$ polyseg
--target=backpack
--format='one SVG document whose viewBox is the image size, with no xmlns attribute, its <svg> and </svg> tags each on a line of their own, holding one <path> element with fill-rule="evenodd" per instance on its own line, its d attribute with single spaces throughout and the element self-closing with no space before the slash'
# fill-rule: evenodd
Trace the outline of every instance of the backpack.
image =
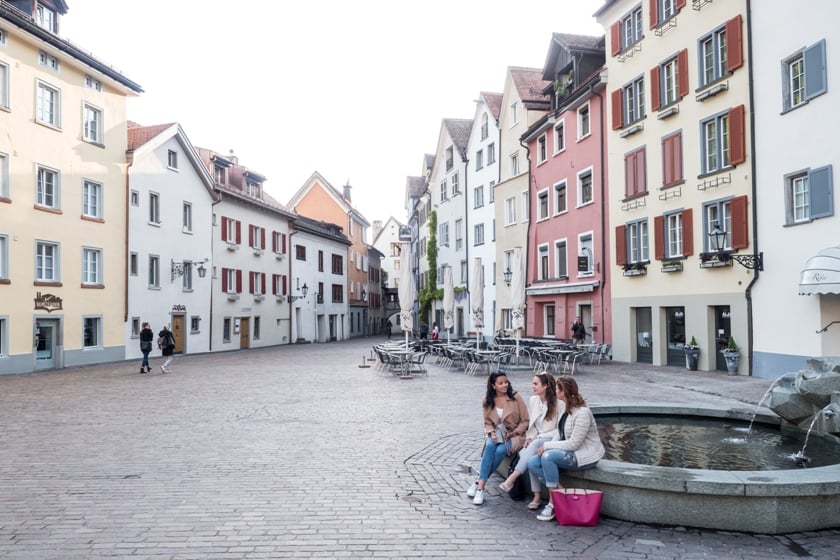
<svg viewBox="0 0 840 560">
<path fill-rule="evenodd" d="M 175 346 L 174 335 L 170 332 L 162 336 L 158 337 L 157 342 L 158 348 L 161 349 L 173 347 Z"/>
</svg>

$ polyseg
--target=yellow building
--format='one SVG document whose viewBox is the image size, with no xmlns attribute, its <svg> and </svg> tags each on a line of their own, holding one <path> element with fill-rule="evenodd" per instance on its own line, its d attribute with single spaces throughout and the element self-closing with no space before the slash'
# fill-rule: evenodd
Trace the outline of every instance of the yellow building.
<svg viewBox="0 0 840 560">
<path fill-rule="evenodd" d="M 20 0 L 12 2 L 0 1 L 0 147 L 0 374 L 26 372 L 125 359 L 123 327 L 126 317 L 126 97 L 143 92 L 140 86 L 58 35 L 59 17 L 68 11 L 65 1 Z"/>
</svg>

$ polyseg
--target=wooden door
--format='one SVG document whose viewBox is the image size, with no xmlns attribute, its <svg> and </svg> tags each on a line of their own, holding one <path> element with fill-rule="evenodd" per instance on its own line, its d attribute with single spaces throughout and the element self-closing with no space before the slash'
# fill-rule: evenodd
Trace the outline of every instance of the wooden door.
<svg viewBox="0 0 840 560">
<path fill-rule="evenodd" d="M 244 317 L 240 319 L 240 349 L 245 349 L 249 348 L 250 334 L 249 322 L 249 318 Z"/>
<path fill-rule="evenodd" d="M 185 337 L 184 333 L 185 315 L 173 315 L 171 327 L 175 342 L 175 346 L 174 353 L 183 353 Z"/>
</svg>

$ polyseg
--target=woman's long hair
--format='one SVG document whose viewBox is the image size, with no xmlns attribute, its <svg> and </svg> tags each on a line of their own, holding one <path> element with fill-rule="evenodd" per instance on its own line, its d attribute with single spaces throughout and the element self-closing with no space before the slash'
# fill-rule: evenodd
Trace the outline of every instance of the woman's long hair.
<svg viewBox="0 0 840 560">
<path fill-rule="evenodd" d="M 488 376 L 486 393 L 484 401 L 484 408 L 491 409 L 494 407 L 494 401 L 496 393 L 494 385 L 497 379 L 502 376 L 507 377 L 506 373 L 502 372 L 494 372 Z M 506 394 L 509 399 L 513 400 L 516 393 L 509 382 L 508 390 Z"/>
<path fill-rule="evenodd" d="M 558 376 L 556 380 L 556 385 L 563 390 L 563 396 L 566 406 L 566 412 L 570 413 L 578 408 L 586 407 L 586 403 L 579 391 L 578 385 L 574 378 L 568 375 Z"/>
<path fill-rule="evenodd" d="M 556 417 L 557 406 L 556 391 L 556 385 L 553 376 L 545 372 L 535 375 L 539 379 L 541 383 L 547 387 L 545 393 L 547 409 L 543 420 L 550 420 Z"/>
</svg>

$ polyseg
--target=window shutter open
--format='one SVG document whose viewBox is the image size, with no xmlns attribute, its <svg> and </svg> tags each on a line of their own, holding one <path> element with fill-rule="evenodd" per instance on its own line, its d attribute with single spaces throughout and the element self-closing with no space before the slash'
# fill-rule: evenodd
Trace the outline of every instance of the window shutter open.
<svg viewBox="0 0 840 560">
<path fill-rule="evenodd" d="M 653 111 L 657 111 L 661 108 L 660 93 L 661 88 L 660 77 L 660 66 L 656 66 L 651 69 L 650 75 L 651 89 L 651 103 Z"/>
<path fill-rule="evenodd" d="M 277 295 L 277 289 L 278 285 L 279 275 L 273 273 L 272 278 L 272 295 Z"/>
<path fill-rule="evenodd" d="M 241 294 L 242 290 L 242 270 L 238 269 L 236 271 L 236 292 Z"/>
<path fill-rule="evenodd" d="M 266 243 L 265 236 L 266 236 L 266 232 L 265 228 L 260 228 L 260 249 L 265 250 Z"/>
<path fill-rule="evenodd" d="M 745 147 L 745 110 L 743 104 L 729 110 L 730 142 L 730 164 L 735 165 L 744 162 L 746 158 Z"/>
<path fill-rule="evenodd" d="M 613 56 L 617 55 L 621 50 L 621 36 L 620 21 L 616 21 L 610 28 L 611 54 Z"/>
<path fill-rule="evenodd" d="M 249 273 L 249 292 L 250 294 L 254 294 L 255 281 L 255 277 L 256 273 L 252 271 L 250 272 Z"/>
<path fill-rule="evenodd" d="M 818 95 L 827 91 L 826 66 L 825 39 L 805 49 L 803 56 L 805 71 L 805 95 L 808 100 Z"/>
<path fill-rule="evenodd" d="M 675 3 L 677 11 L 685 7 L 686 4 L 686 0 L 676 0 L 676 3 Z"/>
<path fill-rule="evenodd" d="M 636 172 L 636 153 L 634 152 L 629 154 L 625 155 L 625 197 L 632 197 L 636 192 L 636 179 L 637 181 Z"/>
<path fill-rule="evenodd" d="M 285 295 L 287 294 L 287 278 L 284 274 L 282 277 L 282 294 Z"/>
<path fill-rule="evenodd" d="M 226 217 L 222 217 L 221 238 L 222 242 L 227 242 L 227 236 L 228 220 Z"/>
<path fill-rule="evenodd" d="M 241 244 L 241 221 L 237 220 L 235 222 L 235 226 L 236 242 L 237 244 Z"/>
<path fill-rule="evenodd" d="M 693 210 L 689 208 L 682 211 L 682 253 L 685 257 L 693 255 Z"/>
<path fill-rule="evenodd" d="M 642 148 L 636 152 L 636 190 L 635 194 L 642 194 L 647 192 L 646 179 L 646 148 Z"/>
<path fill-rule="evenodd" d="M 225 293 L 228 291 L 228 275 L 227 273 L 228 269 L 224 268 L 221 269 L 222 275 L 222 292 Z"/>
<path fill-rule="evenodd" d="M 248 246 L 251 247 L 255 247 L 254 232 L 254 228 L 249 226 L 248 231 Z"/>
<path fill-rule="evenodd" d="M 726 52 L 727 59 L 726 63 L 728 72 L 732 72 L 743 65 L 742 17 L 740 14 L 726 22 L 726 37 L 727 41 Z"/>
<path fill-rule="evenodd" d="M 286 254 L 285 253 L 287 252 L 286 248 L 286 244 L 287 238 L 286 234 L 282 234 L 282 253 Z"/>
<path fill-rule="evenodd" d="M 656 28 L 659 22 L 658 13 L 658 8 L 659 0 L 649 0 L 650 27 L 652 29 Z"/>
<path fill-rule="evenodd" d="M 260 293 L 265 295 L 266 291 L 266 273 L 260 273 L 261 275 L 261 284 L 260 282 L 261 289 Z"/>
<path fill-rule="evenodd" d="M 613 91 L 611 95 L 612 107 L 612 130 L 619 130 L 622 126 L 622 89 L 618 89 Z"/>
<path fill-rule="evenodd" d="M 810 205 L 811 213 L 811 218 L 820 218 L 833 215 L 833 200 L 832 165 L 811 170 L 809 174 Z"/>
<path fill-rule="evenodd" d="M 626 225 L 621 225 L 616 227 L 616 245 L 615 249 L 616 259 L 616 264 L 620 266 L 627 264 Z"/>
<path fill-rule="evenodd" d="M 678 53 L 677 58 L 678 88 L 678 94 L 680 98 L 686 97 L 689 93 L 689 81 L 688 58 L 688 54 L 687 49 L 683 49 Z"/>
<path fill-rule="evenodd" d="M 731 239 L 733 249 L 739 249 L 746 248 L 749 244 L 748 227 L 747 196 L 740 196 L 731 199 L 731 219 L 732 235 Z"/>
<path fill-rule="evenodd" d="M 664 260 L 665 258 L 664 226 L 664 217 L 660 215 L 654 217 L 654 255 L 656 260 Z"/>
<path fill-rule="evenodd" d="M 278 233 L 275 231 L 273 231 L 272 236 L 272 252 L 276 253 L 278 249 L 277 245 L 277 241 Z"/>
</svg>

